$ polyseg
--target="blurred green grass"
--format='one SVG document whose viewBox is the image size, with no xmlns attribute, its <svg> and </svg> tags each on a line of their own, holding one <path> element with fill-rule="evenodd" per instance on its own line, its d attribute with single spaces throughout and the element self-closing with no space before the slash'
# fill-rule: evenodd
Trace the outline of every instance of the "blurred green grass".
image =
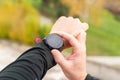
<svg viewBox="0 0 120 80">
<path fill-rule="evenodd" d="M 90 55 L 95 55 L 108 56 L 106 55 L 111 56 L 120 56 L 120 47 L 119 49 L 120 45 L 120 22 L 116 20 L 114 16 L 108 12 L 106 11 L 104 11 L 104 16 L 102 18 L 102 25 L 100 26 L 95 26 L 94 24 L 90 24 L 89 22 L 90 27 L 88 31 L 87 32 L 87 54 Z"/>
</svg>

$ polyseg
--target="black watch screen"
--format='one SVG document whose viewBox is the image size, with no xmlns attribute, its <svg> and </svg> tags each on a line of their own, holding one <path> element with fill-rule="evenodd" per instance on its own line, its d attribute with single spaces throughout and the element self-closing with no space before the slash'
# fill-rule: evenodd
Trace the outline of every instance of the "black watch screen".
<svg viewBox="0 0 120 80">
<path fill-rule="evenodd" d="M 45 37 L 44 42 L 51 50 L 54 49 L 58 49 L 56 50 L 62 51 L 62 50 L 64 43 L 63 39 L 57 34 L 53 33 L 51 34 L 50 34 L 46 37 Z"/>
</svg>

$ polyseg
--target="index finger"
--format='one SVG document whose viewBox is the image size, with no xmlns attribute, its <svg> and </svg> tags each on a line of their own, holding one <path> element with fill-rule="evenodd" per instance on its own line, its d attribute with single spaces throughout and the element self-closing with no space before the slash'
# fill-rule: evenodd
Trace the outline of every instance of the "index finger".
<svg viewBox="0 0 120 80">
<path fill-rule="evenodd" d="M 77 39 L 73 36 L 67 33 L 61 31 L 60 33 L 60 31 L 55 33 L 61 36 L 61 37 L 69 42 L 72 47 L 77 47 L 79 43 Z"/>
</svg>

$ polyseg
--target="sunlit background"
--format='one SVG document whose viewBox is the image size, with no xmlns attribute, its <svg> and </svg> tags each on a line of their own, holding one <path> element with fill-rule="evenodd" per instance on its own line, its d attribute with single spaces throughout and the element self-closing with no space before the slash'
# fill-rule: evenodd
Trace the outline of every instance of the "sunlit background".
<svg viewBox="0 0 120 80">
<path fill-rule="evenodd" d="M 61 16 L 71 16 L 75 17 L 80 18 L 82 22 L 86 22 L 88 23 L 90 27 L 88 31 L 87 39 L 87 43 L 88 55 L 102 55 L 115 56 L 119 56 L 120 54 L 120 48 L 119 50 L 120 44 L 120 1 L 118 0 L 108 0 L 61 0 L 0 0 L 0 38 L 2 39 L 6 39 L 15 41 L 26 44 L 33 45 L 34 43 L 34 38 L 37 37 L 44 38 L 49 32 L 56 19 L 57 19 Z"/>
<path fill-rule="evenodd" d="M 35 42 L 34 40 L 36 37 L 40 37 L 42 40 L 49 32 L 52 26 L 55 22 L 60 16 L 72 16 L 81 20 L 81 22 L 87 22 L 89 24 L 89 30 L 87 31 L 87 54 L 88 56 L 95 56 L 95 57 L 88 57 L 88 72 L 89 72 L 95 76 L 96 76 L 105 80 L 117 80 L 120 79 L 119 76 L 120 75 L 120 0 L 0 0 L 0 70 L 3 69 L 5 66 L 16 59 L 16 57 L 17 57 L 26 50 L 35 44 Z M 54 75 L 51 74 L 52 70 L 49 75 L 53 76 L 55 79 L 50 79 L 50 78 L 44 80 L 66 80 L 66 79 L 62 79 L 63 77 L 61 79 L 59 77 L 61 77 L 61 72 L 58 71 L 56 74 L 54 71 L 60 70 L 58 68 L 55 68 L 56 70 L 53 70 L 54 73 Z M 70 52 L 70 49 L 66 50 L 66 53 L 69 53 Z M 108 65 L 111 65 L 112 67 L 110 67 Z M 102 56 L 102 58 L 98 56 Z M 98 61 L 94 63 L 94 61 Z M 59 72 L 60 74 L 57 74 Z M 57 75 L 57 77 L 54 76 Z M 115 66 L 115 68 L 113 66 Z M 110 75 L 112 75 L 111 77 Z"/>
</svg>

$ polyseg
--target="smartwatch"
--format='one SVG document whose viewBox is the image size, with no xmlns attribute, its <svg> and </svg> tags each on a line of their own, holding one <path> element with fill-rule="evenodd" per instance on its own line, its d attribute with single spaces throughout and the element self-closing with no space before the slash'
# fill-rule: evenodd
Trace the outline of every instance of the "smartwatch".
<svg viewBox="0 0 120 80">
<path fill-rule="evenodd" d="M 44 43 L 48 46 L 50 50 L 55 49 L 60 50 L 58 51 L 62 51 L 64 43 L 63 38 L 62 40 L 62 36 L 61 38 L 58 34 L 53 33 L 51 34 L 50 34 L 43 39 Z"/>
</svg>

